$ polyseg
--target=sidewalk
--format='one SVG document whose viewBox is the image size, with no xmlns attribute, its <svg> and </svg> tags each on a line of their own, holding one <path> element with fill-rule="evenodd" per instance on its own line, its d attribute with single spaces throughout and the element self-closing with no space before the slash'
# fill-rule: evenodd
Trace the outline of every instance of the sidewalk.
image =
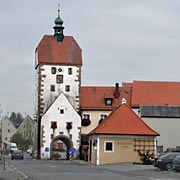
<svg viewBox="0 0 180 180">
<path fill-rule="evenodd" d="M 4 166 L 3 160 L 0 161 L 0 180 L 28 180 L 28 177 L 24 176 L 26 175 L 22 173 L 23 172 L 18 171 L 14 168 L 11 165 L 8 160 L 9 159 L 6 159 L 5 164 L 5 169 Z"/>
</svg>

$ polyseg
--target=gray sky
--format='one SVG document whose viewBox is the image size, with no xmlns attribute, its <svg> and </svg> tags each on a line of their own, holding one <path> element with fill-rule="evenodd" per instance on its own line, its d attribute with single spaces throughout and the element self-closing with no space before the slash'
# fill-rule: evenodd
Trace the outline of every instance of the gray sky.
<svg viewBox="0 0 180 180">
<path fill-rule="evenodd" d="M 15 0 L 1 0 L 0 3 L 0 97 L 0 104 L 2 104 L 4 114 L 15 112 L 21 112 L 23 115 L 28 114 L 32 116 L 34 112 L 35 76 L 34 63 L 35 49 L 42 37 L 46 34 L 53 34 L 54 21 L 57 16 L 58 3 L 61 3 L 60 14 L 64 22 L 64 35 L 73 35 L 83 51 L 82 85 L 90 85 L 113 86 L 117 82 L 131 82 L 135 80 L 170 81 L 180 81 L 180 0 L 82 0 Z"/>
</svg>

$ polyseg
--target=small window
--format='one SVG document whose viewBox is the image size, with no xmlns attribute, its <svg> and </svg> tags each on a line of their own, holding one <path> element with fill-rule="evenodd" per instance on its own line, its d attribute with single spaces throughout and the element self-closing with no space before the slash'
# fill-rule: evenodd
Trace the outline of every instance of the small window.
<svg viewBox="0 0 180 180">
<path fill-rule="evenodd" d="M 112 106 L 112 98 L 106 98 L 105 101 L 106 106 Z"/>
<path fill-rule="evenodd" d="M 52 121 L 51 123 L 51 127 L 52 129 L 56 129 L 57 127 L 57 122 L 56 121 Z"/>
<path fill-rule="evenodd" d="M 8 132 L 10 132 L 10 129 L 8 129 Z"/>
<path fill-rule="evenodd" d="M 66 85 L 65 87 L 65 91 L 68 92 L 70 92 L 70 85 Z"/>
<path fill-rule="evenodd" d="M 104 151 L 107 152 L 113 152 L 114 150 L 114 143 L 109 141 L 105 142 L 105 144 Z"/>
<path fill-rule="evenodd" d="M 83 119 L 90 119 L 90 115 L 88 114 L 83 114 Z"/>
<path fill-rule="evenodd" d="M 67 122 L 66 125 L 66 129 L 72 129 L 72 122 Z"/>
<path fill-rule="evenodd" d="M 106 119 L 107 115 L 105 114 L 101 114 L 100 117 L 100 119 Z"/>
<path fill-rule="evenodd" d="M 51 73 L 54 74 L 56 74 L 56 67 L 52 67 L 51 69 Z"/>
<path fill-rule="evenodd" d="M 56 78 L 56 83 L 63 83 L 63 75 L 57 75 Z"/>
<path fill-rule="evenodd" d="M 51 92 L 55 92 L 55 85 L 50 85 L 50 90 Z"/>
<path fill-rule="evenodd" d="M 72 73 L 72 68 L 68 68 L 68 74 L 71 75 Z"/>
<path fill-rule="evenodd" d="M 60 114 L 64 114 L 64 109 L 60 109 Z"/>
</svg>

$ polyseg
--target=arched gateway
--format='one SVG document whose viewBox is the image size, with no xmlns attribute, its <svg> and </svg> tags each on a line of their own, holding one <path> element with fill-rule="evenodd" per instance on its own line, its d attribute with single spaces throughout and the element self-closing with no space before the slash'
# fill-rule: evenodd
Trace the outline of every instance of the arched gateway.
<svg viewBox="0 0 180 180">
<path fill-rule="evenodd" d="M 55 137 L 54 137 L 51 142 L 50 147 L 50 159 L 69 159 L 68 152 L 68 150 L 72 148 L 73 147 L 73 143 L 71 139 L 67 136 L 63 135 L 59 135 Z"/>
</svg>

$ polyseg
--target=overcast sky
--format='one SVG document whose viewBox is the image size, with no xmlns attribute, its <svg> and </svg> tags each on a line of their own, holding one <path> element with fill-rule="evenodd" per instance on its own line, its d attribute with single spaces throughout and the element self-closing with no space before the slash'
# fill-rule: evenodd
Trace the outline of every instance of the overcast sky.
<svg viewBox="0 0 180 180">
<path fill-rule="evenodd" d="M 32 116 L 34 112 L 35 76 L 34 64 L 35 58 L 35 50 L 42 37 L 46 34 L 53 34 L 54 21 L 57 16 L 58 3 L 60 3 L 60 15 L 64 22 L 64 34 L 73 36 L 80 46 L 82 50 L 83 59 L 82 74 L 82 85 L 114 86 L 116 82 L 120 83 L 125 82 L 131 82 L 135 80 L 160 81 L 180 81 L 180 0 L 84 0 L 15 0 L 1 0 L 0 3 L 0 97 L 0 104 L 2 104 L 4 114 L 15 112 L 20 112 L 24 115 L 28 114 Z"/>
</svg>

